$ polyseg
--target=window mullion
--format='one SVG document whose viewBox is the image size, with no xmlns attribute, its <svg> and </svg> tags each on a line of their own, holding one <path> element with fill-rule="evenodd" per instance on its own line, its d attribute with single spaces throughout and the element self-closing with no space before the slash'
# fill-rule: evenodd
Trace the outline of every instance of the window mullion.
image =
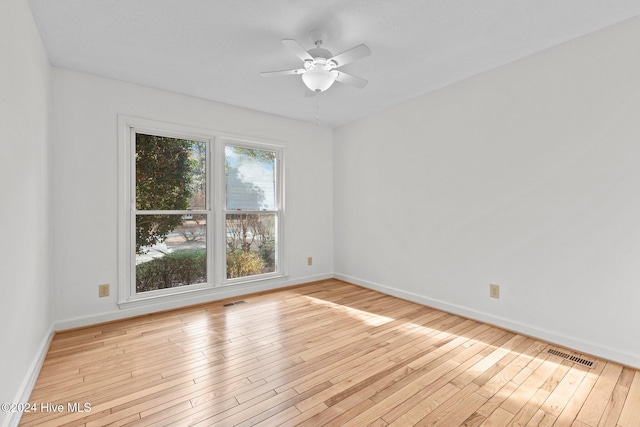
<svg viewBox="0 0 640 427">
<path fill-rule="evenodd" d="M 225 278 L 225 263 L 226 245 L 224 213 L 225 199 L 225 177 L 224 146 L 220 138 L 215 138 L 211 148 L 213 151 L 210 163 L 212 165 L 211 174 L 212 183 L 211 188 L 213 193 L 211 200 L 213 204 L 214 222 L 212 229 L 214 236 L 213 257 L 212 261 L 214 277 L 214 286 L 221 285 Z"/>
</svg>

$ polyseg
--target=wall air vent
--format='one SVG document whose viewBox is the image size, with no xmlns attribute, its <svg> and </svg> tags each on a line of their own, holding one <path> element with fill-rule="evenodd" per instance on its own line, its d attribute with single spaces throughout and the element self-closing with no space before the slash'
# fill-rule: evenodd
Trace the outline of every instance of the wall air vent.
<svg viewBox="0 0 640 427">
<path fill-rule="evenodd" d="M 572 362 L 589 368 L 595 368 L 595 362 L 587 359 L 569 354 L 552 348 L 548 348 L 546 353 L 557 356 Z"/>
</svg>

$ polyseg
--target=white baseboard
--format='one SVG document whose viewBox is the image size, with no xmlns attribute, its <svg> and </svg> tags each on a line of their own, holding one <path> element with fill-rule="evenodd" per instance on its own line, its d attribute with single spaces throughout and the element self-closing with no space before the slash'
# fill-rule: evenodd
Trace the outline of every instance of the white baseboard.
<svg viewBox="0 0 640 427">
<path fill-rule="evenodd" d="M 53 325 L 51 325 L 45 335 L 30 365 L 26 375 L 17 394 L 13 402 L 28 402 L 32 391 L 38 377 L 41 368 L 46 356 L 49 346 L 54 334 Z M 22 413 L 18 412 L 10 412 L 2 425 L 4 427 L 13 427 L 18 426 Z"/>
<path fill-rule="evenodd" d="M 331 273 L 323 274 L 292 279 L 285 279 L 276 281 L 262 282 L 256 281 L 243 284 L 232 285 L 214 289 L 208 292 L 193 294 L 186 294 L 181 298 L 174 299 L 169 302 L 151 302 L 147 305 L 110 311 L 91 315 L 59 320 L 53 323 L 53 331 L 59 331 L 87 326 L 95 324 L 118 320 L 165 310 L 169 310 L 186 306 L 209 302 L 253 293 L 266 291 L 299 284 L 321 280 L 330 279 L 335 276 Z"/>
<path fill-rule="evenodd" d="M 336 272 L 335 278 L 383 293 L 471 319 L 494 325 L 514 332 L 519 333 L 554 344 L 638 369 L 640 369 L 640 355 L 629 353 L 591 342 L 585 341 L 509 319 L 431 298 L 421 295 L 373 282 L 342 274 Z"/>
</svg>

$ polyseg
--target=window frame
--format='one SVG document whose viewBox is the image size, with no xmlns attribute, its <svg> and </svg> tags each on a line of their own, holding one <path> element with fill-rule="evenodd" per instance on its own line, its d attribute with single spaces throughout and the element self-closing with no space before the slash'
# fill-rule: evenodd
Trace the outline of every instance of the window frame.
<svg viewBox="0 0 640 427">
<path fill-rule="evenodd" d="M 214 293 L 221 288 L 255 282 L 281 280 L 287 276 L 284 251 L 284 148 L 281 143 L 245 137 L 204 129 L 129 116 L 118 115 L 118 204 L 118 304 L 121 309 L 149 304 L 154 302 L 178 300 L 183 298 Z M 135 176 L 136 172 L 135 157 L 136 133 L 148 134 L 197 141 L 206 143 L 206 204 L 204 210 L 191 210 L 189 214 L 207 214 L 206 244 L 207 252 L 207 282 L 144 292 L 136 293 L 135 262 L 135 223 L 137 215 L 149 213 L 136 210 Z M 277 214 L 276 271 L 267 273 L 230 279 L 226 279 L 226 203 L 225 146 L 230 145 L 276 152 L 276 204 Z M 174 211 L 158 211 L 158 213 L 170 214 Z"/>
<path fill-rule="evenodd" d="M 268 144 L 247 140 L 224 137 L 220 139 L 220 147 L 221 153 L 218 157 L 222 163 L 217 169 L 224 171 L 225 153 L 225 147 L 231 146 L 275 152 L 275 205 L 274 210 L 228 210 L 226 204 L 226 177 L 223 176 L 223 198 L 221 201 L 221 218 L 222 228 L 219 230 L 220 236 L 224 236 L 222 240 L 224 253 L 226 254 L 226 217 L 228 213 L 271 213 L 276 215 L 276 271 L 258 275 L 241 277 L 228 279 L 226 276 L 226 263 L 222 270 L 224 277 L 222 281 L 222 285 L 231 285 L 239 283 L 245 283 L 260 280 L 264 280 L 275 277 L 280 277 L 284 275 L 281 259 L 283 258 L 284 247 L 283 243 L 284 213 L 283 174 L 283 164 L 284 152 L 283 148 Z"/>
</svg>

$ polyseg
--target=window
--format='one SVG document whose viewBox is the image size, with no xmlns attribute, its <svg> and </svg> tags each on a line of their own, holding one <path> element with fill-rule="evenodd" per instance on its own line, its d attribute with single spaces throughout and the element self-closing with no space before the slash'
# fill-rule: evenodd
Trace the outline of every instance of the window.
<svg viewBox="0 0 640 427">
<path fill-rule="evenodd" d="M 276 159 L 278 152 L 233 145 L 225 145 L 225 182 L 226 192 L 225 221 L 227 250 L 226 277 L 230 279 L 275 272 L 277 263 L 277 234 L 279 211 L 277 207 Z"/>
<path fill-rule="evenodd" d="M 120 117 L 121 134 L 119 163 L 121 198 L 120 221 L 120 306 L 155 297 L 166 297 L 187 292 L 204 292 L 217 287 L 282 276 L 282 151 L 281 147 L 256 141 L 246 141 L 174 125 L 168 125 L 141 119 Z"/>
<path fill-rule="evenodd" d="M 135 284 L 137 293 L 207 282 L 207 248 L 206 233 L 210 212 L 206 207 L 207 158 L 205 141 L 197 141 L 135 132 L 135 208 L 133 213 L 135 224 Z"/>
</svg>

